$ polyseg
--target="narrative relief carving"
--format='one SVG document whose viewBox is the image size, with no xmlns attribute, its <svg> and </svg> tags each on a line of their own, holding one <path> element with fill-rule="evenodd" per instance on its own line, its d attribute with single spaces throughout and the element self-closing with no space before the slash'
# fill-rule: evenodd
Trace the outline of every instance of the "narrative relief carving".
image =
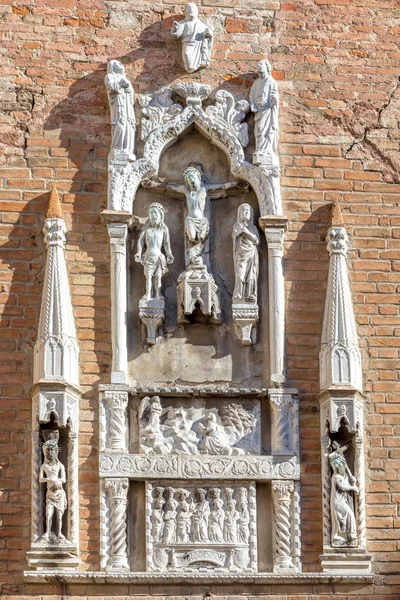
<svg viewBox="0 0 400 600">
<path fill-rule="evenodd" d="M 149 501 L 150 524 L 148 555 L 151 570 L 171 570 L 176 569 L 191 570 L 206 569 L 210 570 L 219 569 L 238 571 L 250 568 L 250 538 L 254 538 L 254 529 L 250 524 L 251 518 L 255 520 L 255 503 L 253 498 L 248 497 L 254 493 L 254 486 L 231 487 L 191 488 L 157 487 L 148 486 Z M 253 547 L 256 542 L 252 539 Z"/>
<path fill-rule="evenodd" d="M 331 484 L 331 498 L 330 502 L 331 512 L 331 542 L 333 547 L 357 547 L 358 543 L 354 496 L 359 491 L 356 483 L 356 479 L 352 474 L 343 453 L 348 449 L 348 446 L 342 446 L 337 442 L 333 440 L 332 445 L 333 451 L 328 455 L 330 465 L 332 469 Z"/>
<path fill-rule="evenodd" d="M 238 404 L 225 404 L 218 409 L 188 408 L 170 406 L 163 409 L 159 396 L 143 398 L 140 405 L 139 426 L 140 450 L 146 454 L 156 454 L 165 455 L 170 453 L 185 455 L 203 454 L 208 455 L 243 455 L 250 452 L 245 447 L 240 447 L 239 442 L 254 432 L 257 424 L 257 419 L 255 415 Z M 254 445 L 249 447 L 254 450 Z"/>
<path fill-rule="evenodd" d="M 232 302 L 232 316 L 237 334 L 243 345 L 248 345 L 252 343 L 251 333 L 258 320 L 257 288 L 259 269 L 258 247 L 260 242 L 258 231 L 254 223 L 253 210 L 249 204 L 240 204 L 237 213 L 237 220 L 232 230 L 233 244 L 233 254 L 235 274 L 235 284 Z"/>
<path fill-rule="evenodd" d="M 135 260 L 143 265 L 146 282 L 146 292 L 139 302 L 139 317 L 147 329 L 147 343 L 154 344 L 156 340 L 158 328 L 165 319 L 165 301 L 161 291 L 162 276 L 168 271 L 167 264 L 171 264 L 174 258 L 171 252 L 169 231 L 167 226 L 164 222 L 164 209 L 161 204 L 153 203 L 148 208 L 148 217 L 139 236 Z"/>
<path fill-rule="evenodd" d="M 40 541 L 42 545 L 53 545 L 57 544 L 68 543 L 62 532 L 62 522 L 64 513 L 67 507 L 67 500 L 65 491 L 62 485 L 66 483 L 66 472 L 63 464 L 58 459 L 59 445 L 58 447 L 59 435 L 59 430 L 45 430 L 42 432 L 44 441 L 42 448 L 44 456 L 44 460 L 39 472 L 39 483 L 46 483 L 45 518 L 45 531 Z"/>
<path fill-rule="evenodd" d="M 171 35 L 182 42 L 182 56 L 185 69 L 188 73 L 192 73 L 198 70 L 209 66 L 213 42 L 213 31 L 198 18 L 198 10 L 197 5 L 191 2 L 186 5 L 185 12 L 185 19 L 178 22 L 175 21 L 171 30 Z"/>
</svg>

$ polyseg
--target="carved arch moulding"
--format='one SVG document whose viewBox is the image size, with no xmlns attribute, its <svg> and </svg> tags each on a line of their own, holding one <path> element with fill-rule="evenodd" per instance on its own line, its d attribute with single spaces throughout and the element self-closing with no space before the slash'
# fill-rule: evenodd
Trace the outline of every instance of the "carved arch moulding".
<svg viewBox="0 0 400 600">
<path fill-rule="evenodd" d="M 278 172 L 261 166 L 256 166 L 246 161 L 243 149 L 242 142 L 246 143 L 246 135 L 243 135 L 243 123 L 239 123 L 245 117 L 247 101 L 237 102 L 235 106 L 223 112 L 221 98 L 217 95 L 223 93 L 222 100 L 234 102 L 233 95 L 221 89 L 216 95 L 217 106 L 209 106 L 204 110 L 201 103 L 211 94 L 211 88 L 207 85 L 190 82 L 177 84 L 175 88 L 176 93 L 185 98 L 187 106 L 179 112 L 179 104 L 173 104 L 170 112 L 164 110 L 163 115 L 156 120 L 151 112 L 149 119 L 142 119 L 146 124 L 147 138 L 144 145 L 143 157 L 133 161 L 115 159 L 109 160 L 108 210 L 132 213 L 133 202 L 138 188 L 142 181 L 158 175 L 161 156 L 167 148 L 174 144 L 183 133 L 189 129 L 192 125 L 214 145 L 221 149 L 228 156 L 231 172 L 235 178 L 244 180 L 252 187 L 257 197 L 261 216 L 281 215 L 282 211 Z M 150 114 L 146 107 L 141 109 L 144 115 Z M 166 88 L 170 97 L 172 93 L 171 88 Z"/>
</svg>

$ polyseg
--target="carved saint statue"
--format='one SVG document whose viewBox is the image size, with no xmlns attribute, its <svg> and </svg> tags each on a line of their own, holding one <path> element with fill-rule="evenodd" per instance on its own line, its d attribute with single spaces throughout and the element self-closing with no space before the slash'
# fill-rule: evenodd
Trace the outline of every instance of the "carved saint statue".
<svg viewBox="0 0 400 600">
<path fill-rule="evenodd" d="M 167 498 L 165 506 L 164 517 L 163 542 L 168 543 L 174 542 L 176 537 L 176 525 L 177 510 L 178 502 L 174 498 L 174 489 L 167 486 L 166 491 Z"/>
<path fill-rule="evenodd" d="M 160 497 L 156 497 L 154 501 L 154 507 L 151 515 L 152 525 L 152 531 L 153 541 L 156 543 L 160 543 L 162 540 L 164 525 L 164 514 L 163 507 L 165 503 L 164 498 Z"/>
<path fill-rule="evenodd" d="M 238 209 L 237 216 L 237 221 L 234 226 L 232 234 L 233 240 L 233 251 L 235 271 L 235 286 L 233 296 L 237 298 L 241 298 L 254 303 L 257 301 L 257 285 L 259 269 L 259 259 L 258 255 L 259 235 L 253 220 L 253 211 L 250 205 L 246 204 L 241 204 Z"/>
<path fill-rule="evenodd" d="M 243 543 L 248 543 L 249 539 L 250 531 L 249 533 L 250 518 L 247 501 L 241 500 L 243 501 L 239 501 L 238 508 L 239 515 L 238 522 L 238 527 L 237 531 L 238 537 L 238 542 Z"/>
<path fill-rule="evenodd" d="M 239 513 L 236 509 L 236 500 L 232 499 L 227 501 L 226 506 L 224 526 L 224 538 L 226 542 L 233 543 L 237 543 L 237 523 L 239 519 Z"/>
<path fill-rule="evenodd" d="M 47 483 L 46 502 L 46 528 L 42 540 L 48 541 L 52 532 L 52 525 L 54 514 L 56 517 L 56 535 L 57 541 L 65 540 L 62 530 L 62 518 L 67 506 L 66 494 L 62 486 L 66 481 L 66 475 L 64 466 L 58 459 L 58 449 L 59 432 L 56 430 L 50 432 L 44 431 L 43 436 L 46 440 L 42 447 L 44 455 L 44 462 L 40 468 L 39 477 L 39 483 Z"/>
<path fill-rule="evenodd" d="M 208 66 L 210 62 L 213 39 L 213 33 L 198 17 L 198 10 L 197 5 L 191 2 L 186 5 L 185 14 L 185 20 L 178 22 L 174 22 L 171 34 L 182 42 L 182 55 L 185 69 L 188 73 L 192 73 L 200 69 Z"/>
<path fill-rule="evenodd" d="M 161 299 L 161 278 L 168 270 L 166 265 L 173 262 L 174 258 L 171 252 L 169 231 L 164 222 L 164 211 L 163 206 L 157 203 L 152 203 L 148 209 L 148 217 L 139 238 L 135 258 L 136 262 L 140 262 L 144 267 L 144 271 L 146 279 L 146 291 L 144 299 L 149 300 L 154 298 Z"/>
<path fill-rule="evenodd" d="M 209 490 L 209 495 L 211 499 L 211 507 L 212 511 L 209 517 L 209 537 L 211 542 L 222 543 L 224 540 L 223 534 L 223 530 L 225 514 L 223 509 L 224 503 L 220 496 L 222 491 L 217 488 L 213 488 Z"/>
<path fill-rule="evenodd" d="M 254 164 L 268 164 L 273 166 L 278 164 L 278 149 L 279 127 L 278 119 L 279 101 L 278 86 L 271 74 L 271 66 L 268 59 L 258 62 L 258 68 L 259 78 L 253 84 L 250 91 L 250 105 L 251 109 L 255 114 L 255 122 L 254 126 L 255 142 L 256 149 L 254 159 Z"/>
<path fill-rule="evenodd" d="M 190 495 L 188 491 L 181 488 L 176 491 L 176 497 L 178 502 L 176 524 L 176 542 L 187 543 L 189 542 L 189 536 L 191 528 L 192 512 L 192 505 L 187 502 L 186 499 Z"/>
<path fill-rule="evenodd" d="M 107 91 L 110 109 L 112 134 L 111 146 L 111 150 L 116 150 L 127 154 L 129 160 L 135 160 L 134 152 L 135 144 L 135 124 L 134 101 L 134 92 L 130 81 L 126 78 L 125 69 L 121 62 L 114 60 L 108 62 L 105 84 Z"/>
<path fill-rule="evenodd" d="M 195 490 L 194 494 L 196 502 L 193 513 L 193 540 L 196 542 L 208 542 L 208 521 L 210 513 L 210 507 L 208 502 L 206 499 L 206 490 L 199 488 Z"/>
<path fill-rule="evenodd" d="M 356 478 L 352 475 L 345 458 L 343 454 L 347 448 L 346 446 L 340 446 L 336 441 L 332 441 L 333 452 L 329 454 L 329 461 L 333 472 L 331 480 L 331 511 L 332 533 L 332 546 L 348 546 L 352 547 L 357 546 L 357 531 L 354 507 L 353 493 L 358 493 L 358 488 L 356 485 Z"/>
</svg>

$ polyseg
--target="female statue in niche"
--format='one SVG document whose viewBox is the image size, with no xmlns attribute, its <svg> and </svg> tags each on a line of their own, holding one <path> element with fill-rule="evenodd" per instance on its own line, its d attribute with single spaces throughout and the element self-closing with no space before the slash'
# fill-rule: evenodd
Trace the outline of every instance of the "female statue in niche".
<svg viewBox="0 0 400 600">
<path fill-rule="evenodd" d="M 66 494 L 62 486 L 66 481 L 66 475 L 64 466 L 58 459 L 58 449 L 59 431 L 56 430 L 52 432 L 44 432 L 43 435 L 48 437 L 42 447 L 44 455 L 44 462 L 41 467 L 39 473 L 39 483 L 47 483 L 46 500 L 46 528 L 41 540 L 49 541 L 51 533 L 53 517 L 56 515 L 56 538 L 58 542 L 65 540 L 62 530 L 62 518 L 67 506 Z"/>
<path fill-rule="evenodd" d="M 332 444 L 334 451 L 329 454 L 329 461 L 333 472 L 331 480 L 331 512 L 332 534 L 332 546 L 348 546 L 352 547 L 357 546 L 358 540 L 353 498 L 352 492 L 358 493 L 358 488 L 356 485 L 356 479 L 351 473 L 343 453 L 348 448 L 345 446 L 341 447 L 335 440 Z"/>
<path fill-rule="evenodd" d="M 110 109 L 112 134 L 111 149 L 126 153 L 128 156 L 128 160 L 135 160 L 134 150 L 135 144 L 135 125 L 134 102 L 134 93 L 132 85 L 126 77 L 125 69 L 121 62 L 114 60 L 110 60 L 107 66 L 107 73 L 105 80 Z"/>
<path fill-rule="evenodd" d="M 191 2 L 186 5 L 185 12 L 185 20 L 178 22 L 174 22 L 171 32 L 172 36 L 182 40 L 182 55 L 185 69 L 188 73 L 192 73 L 200 69 L 208 66 L 210 62 L 213 39 L 213 33 L 198 17 L 198 10 L 197 5 Z"/>
<path fill-rule="evenodd" d="M 162 299 L 161 288 L 161 277 L 168 271 L 167 264 L 170 264 L 175 260 L 171 252 L 169 231 L 164 222 L 164 211 L 163 206 L 157 203 L 152 203 L 148 209 L 148 218 L 143 228 L 138 241 L 135 261 L 140 263 L 144 266 L 144 270 L 146 281 L 146 292 L 143 298 L 149 300 L 154 298 L 158 299 Z M 163 254 L 164 249 L 166 256 Z"/>
<path fill-rule="evenodd" d="M 256 303 L 257 299 L 257 286 L 259 267 L 258 247 L 260 242 L 259 235 L 253 220 L 253 210 L 249 204 L 241 204 L 238 209 L 237 216 L 237 221 L 234 226 L 232 234 L 233 240 L 233 250 L 235 273 L 235 285 L 233 297 L 244 299 L 249 302 Z"/>
<path fill-rule="evenodd" d="M 267 59 L 258 62 L 258 69 L 259 77 L 252 85 L 250 92 L 250 103 L 251 111 L 255 113 L 254 133 L 256 150 L 254 156 L 253 164 L 263 164 L 278 165 L 278 149 L 279 127 L 278 119 L 279 101 L 278 86 L 271 74 L 271 65 Z"/>
</svg>

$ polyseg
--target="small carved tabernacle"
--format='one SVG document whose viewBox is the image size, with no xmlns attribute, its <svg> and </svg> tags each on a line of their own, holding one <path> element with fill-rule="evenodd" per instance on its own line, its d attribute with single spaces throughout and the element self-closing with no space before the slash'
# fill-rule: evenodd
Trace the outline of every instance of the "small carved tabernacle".
<svg viewBox="0 0 400 600">
<path fill-rule="evenodd" d="M 254 484 L 218 487 L 188 486 L 183 487 L 171 486 L 166 487 L 147 484 L 147 555 L 148 571 L 168 571 L 177 569 L 187 571 L 209 570 L 246 571 L 256 570 L 256 539 L 255 534 L 256 512 L 255 489 Z"/>
</svg>

